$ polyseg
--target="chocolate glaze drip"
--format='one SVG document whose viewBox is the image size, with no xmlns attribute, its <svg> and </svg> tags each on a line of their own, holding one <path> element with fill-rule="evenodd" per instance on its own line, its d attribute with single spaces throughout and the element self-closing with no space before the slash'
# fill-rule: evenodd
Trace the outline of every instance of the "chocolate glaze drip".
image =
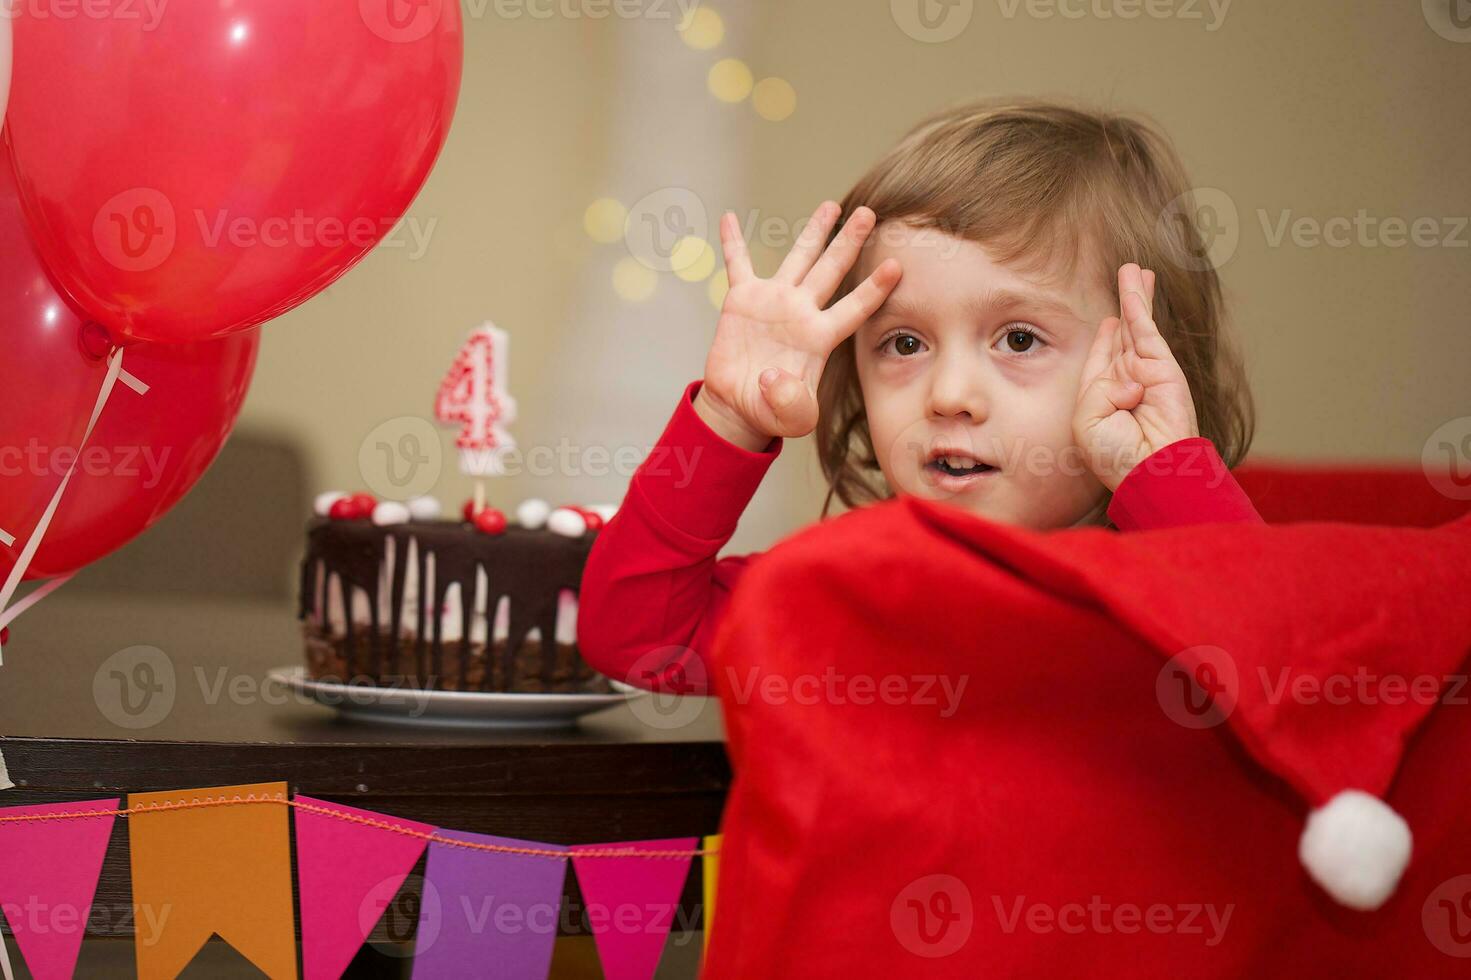
<svg viewBox="0 0 1471 980">
<path fill-rule="evenodd" d="M 462 689 L 469 673 L 470 629 L 474 612 L 477 568 L 484 570 L 487 582 L 487 657 L 493 647 L 495 613 L 502 596 L 509 596 L 509 625 L 499 676 L 511 677 L 516 654 L 533 627 L 540 629 L 543 680 L 550 684 L 554 663 L 558 595 L 563 588 L 579 591 L 583 569 L 597 532 L 588 532 L 574 539 L 547 530 L 510 526 L 500 535 L 484 534 L 459 521 L 435 521 L 379 526 L 365 520 L 312 519 L 307 526 L 307 551 L 301 563 L 298 616 L 302 620 L 318 608 L 327 620 L 326 601 L 332 576 L 340 578 L 346 651 L 353 652 L 352 590 L 360 589 L 367 595 L 370 613 L 369 670 L 374 678 L 399 669 L 400 643 L 392 642 L 393 664 L 384 664 L 384 639 L 379 620 L 379 569 L 391 548 L 394 558 L 390 587 L 390 638 L 400 638 L 402 602 L 413 540 L 418 590 L 414 648 L 415 668 L 418 676 L 432 675 L 438 688 L 445 676 L 441 608 L 451 585 L 458 584 L 462 611 L 462 641 L 456 672 Z M 434 560 L 433 598 L 428 597 L 428 556 Z M 492 673 L 487 663 L 479 685 L 485 690 Z M 347 664 L 350 674 L 360 673 L 365 665 Z M 326 569 L 319 587 L 316 573 L 319 565 Z"/>
</svg>

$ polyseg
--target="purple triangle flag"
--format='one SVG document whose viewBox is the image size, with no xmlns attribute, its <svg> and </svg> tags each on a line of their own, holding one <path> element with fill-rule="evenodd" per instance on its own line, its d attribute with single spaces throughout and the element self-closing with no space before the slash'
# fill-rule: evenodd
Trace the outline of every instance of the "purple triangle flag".
<svg viewBox="0 0 1471 980">
<path fill-rule="evenodd" d="M 300 896 L 304 980 L 335 980 L 342 975 L 399 890 L 429 841 L 421 835 L 435 832 L 430 825 L 300 795 L 295 796 L 294 814 Z M 402 833 L 382 827 L 383 823 L 413 831 Z"/>
<path fill-rule="evenodd" d="M 120 799 L 107 799 L 0 809 L 0 818 L 105 811 L 105 815 L 42 820 L 0 821 L 0 906 L 27 966 L 36 980 L 65 980 L 73 974 L 106 851 Z"/>
<path fill-rule="evenodd" d="M 690 857 L 619 857 L 577 856 L 578 851 L 624 848 L 659 850 L 693 851 L 699 844 L 697 837 L 583 845 L 572 852 L 572 859 L 598 949 L 605 980 L 650 980 L 654 975 L 692 863 Z"/>
<path fill-rule="evenodd" d="M 549 972 L 560 915 L 560 904 L 566 872 L 566 858 L 486 850 L 435 841 L 429 845 L 412 976 L 421 980 L 494 977 L 510 980 L 545 980 Z M 565 852 L 563 846 L 442 829 L 435 836 L 475 844 Z"/>
</svg>

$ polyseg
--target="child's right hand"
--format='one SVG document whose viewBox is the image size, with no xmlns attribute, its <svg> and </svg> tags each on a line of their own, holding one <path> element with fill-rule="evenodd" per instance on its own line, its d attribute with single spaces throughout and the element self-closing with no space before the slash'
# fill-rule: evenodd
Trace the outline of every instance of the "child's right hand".
<svg viewBox="0 0 1471 980">
<path fill-rule="evenodd" d="M 776 274 L 770 279 L 756 278 L 736 216 L 729 211 L 722 215 L 720 230 L 729 286 L 694 407 L 707 424 L 726 439 L 755 452 L 764 449 L 774 436 L 797 437 L 813 431 L 818 419 L 817 386 L 829 354 L 875 312 L 901 278 L 902 270 L 897 259 L 887 259 L 831 309 L 823 309 L 858 257 L 862 245 L 876 224 L 874 211 L 859 206 L 827 249 L 822 248 L 841 209 L 835 201 L 825 201 L 814 213 Z"/>
</svg>

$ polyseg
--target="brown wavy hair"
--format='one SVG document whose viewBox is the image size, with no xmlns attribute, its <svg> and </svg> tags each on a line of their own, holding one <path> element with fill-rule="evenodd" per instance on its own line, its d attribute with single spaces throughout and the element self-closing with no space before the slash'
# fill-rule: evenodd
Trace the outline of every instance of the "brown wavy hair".
<svg viewBox="0 0 1471 980">
<path fill-rule="evenodd" d="M 1254 409 L 1240 352 L 1224 329 L 1222 287 L 1194 221 L 1195 204 L 1183 165 L 1167 139 L 1154 125 L 1142 119 L 1049 101 L 979 99 L 950 107 L 921 121 L 860 178 L 843 200 L 831 240 L 859 205 L 869 206 L 879 222 L 899 221 L 981 244 L 997 259 L 1043 275 L 1075 275 L 1081 262 L 1093 266 L 1083 272 L 1101 277 L 1117 300 L 1116 269 L 1129 260 L 1156 271 L 1155 321 L 1189 383 L 1201 435 L 1211 440 L 1229 469 L 1244 459 L 1254 434 Z M 818 389 L 817 453 L 829 488 L 821 513 L 826 518 L 835 495 L 849 508 L 891 497 L 874 452 L 850 336 L 829 356 Z M 831 301 L 836 302 L 856 286 L 857 263 Z M 1111 496 L 1089 516 L 1099 520 Z"/>
</svg>

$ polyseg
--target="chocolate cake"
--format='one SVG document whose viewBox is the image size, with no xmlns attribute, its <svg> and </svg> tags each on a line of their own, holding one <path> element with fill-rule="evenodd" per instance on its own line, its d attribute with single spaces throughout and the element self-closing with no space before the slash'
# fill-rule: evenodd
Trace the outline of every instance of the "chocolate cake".
<svg viewBox="0 0 1471 980">
<path fill-rule="evenodd" d="M 502 522 L 497 533 L 487 533 L 472 523 L 438 519 L 382 524 L 375 520 L 317 516 L 308 523 L 306 553 L 301 564 L 299 616 L 303 623 L 308 671 L 312 678 L 400 687 L 489 692 L 611 692 L 610 681 L 583 662 L 576 648 L 577 591 L 596 530 L 563 532 Z"/>
</svg>

